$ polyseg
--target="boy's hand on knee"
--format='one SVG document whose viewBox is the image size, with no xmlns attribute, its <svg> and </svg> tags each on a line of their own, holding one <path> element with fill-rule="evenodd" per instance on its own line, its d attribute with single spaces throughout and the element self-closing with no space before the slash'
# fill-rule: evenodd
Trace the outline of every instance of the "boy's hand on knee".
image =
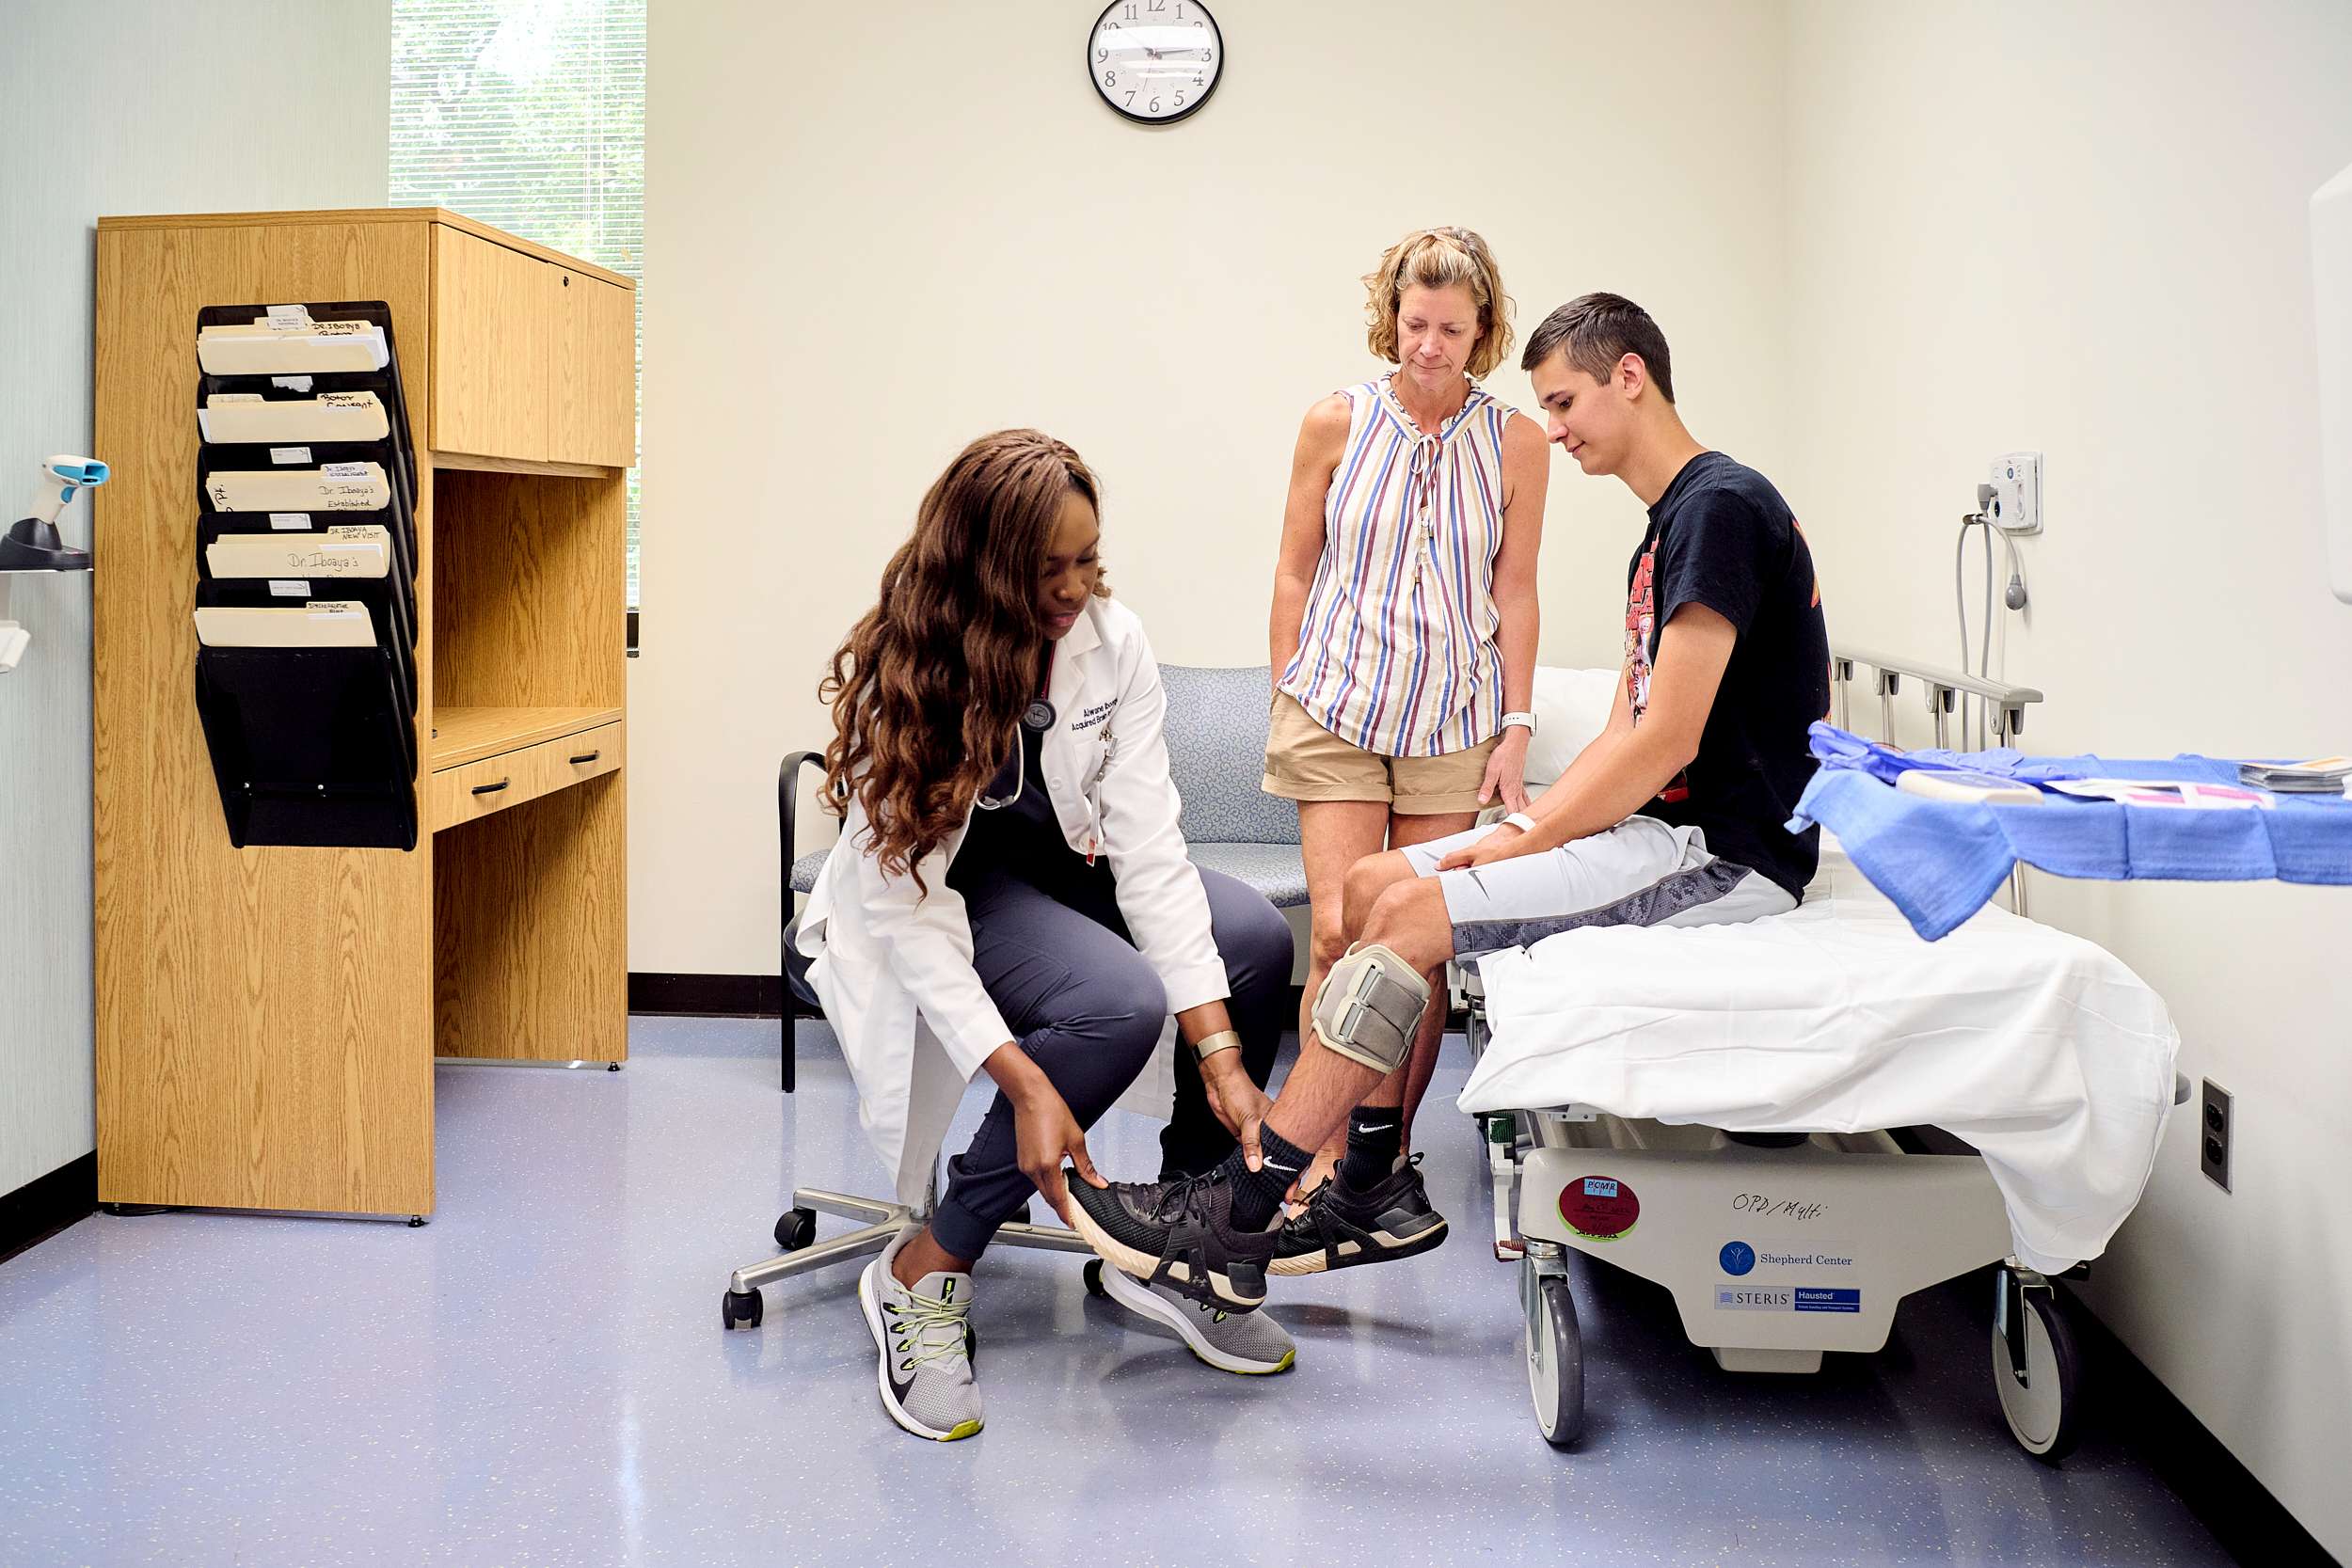
<svg viewBox="0 0 2352 1568">
<path fill-rule="evenodd" d="M 1525 853 L 1530 847 L 1530 835 L 1515 825 L 1506 822 L 1497 824 L 1492 831 L 1473 844 L 1454 850 L 1441 860 L 1438 870 L 1442 871 L 1478 867 Z"/>
</svg>

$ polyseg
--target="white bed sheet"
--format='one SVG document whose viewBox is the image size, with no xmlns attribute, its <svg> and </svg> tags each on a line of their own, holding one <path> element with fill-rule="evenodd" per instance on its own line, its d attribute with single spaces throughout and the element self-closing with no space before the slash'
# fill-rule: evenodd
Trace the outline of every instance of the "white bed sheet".
<svg viewBox="0 0 2352 1568">
<path fill-rule="evenodd" d="M 1980 1150 L 2006 1201 L 2020 1262 L 2049 1274 L 2099 1255 L 2144 1191 L 2171 1107 L 2178 1037 L 2163 1001 L 2121 961 L 2091 942 L 1989 907 L 1940 942 L 1929 943 L 1831 846 L 1807 900 L 1792 912 L 1739 927 L 1581 929 L 1480 960 L 1493 1037 L 1459 1098 L 1466 1113 L 1585 1104 L 1620 1117 L 1749 1131 L 1860 1132 L 1922 1124 L 1942 1127 Z"/>
</svg>

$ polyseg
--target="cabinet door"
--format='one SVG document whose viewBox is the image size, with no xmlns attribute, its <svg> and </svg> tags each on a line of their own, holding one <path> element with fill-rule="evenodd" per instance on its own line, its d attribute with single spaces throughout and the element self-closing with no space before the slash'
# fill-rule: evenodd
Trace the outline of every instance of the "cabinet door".
<svg viewBox="0 0 2352 1568">
<path fill-rule="evenodd" d="M 435 226 L 435 277 L 431 417 L 432 445 L 437 451 L 537 461 L 548 458 L 553 402 L 548 386 L 556 321 L 547 294 L 554 269 L 544 261 L 444 225 Z"/>
<path fill-rule="evenodd" d="M 552 381 L 554 410 L 549 456 L 555 460 L 624 468 L 635 464 L 636 424 L 634 292 L 550 263 L 545 269 L 556 335 Z"/>
</svg>

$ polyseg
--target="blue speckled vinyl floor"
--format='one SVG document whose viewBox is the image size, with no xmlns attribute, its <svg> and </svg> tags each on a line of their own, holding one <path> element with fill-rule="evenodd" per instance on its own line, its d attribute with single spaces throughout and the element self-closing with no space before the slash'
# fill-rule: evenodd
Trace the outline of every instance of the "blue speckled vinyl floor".
<svg viewBox="0 0 2352 1568">
<path fill-rule="evenodd" d="M 197 1212 L 87 1220 L 0 1267 L 0 1563 L 387 1564 L 1380 1563 L 1776 1564 L 2208 1564 L 2230 1560 L 2094 1406 L 2086 1441 L 2061 1472 L 2030 1463 L 2006 1435 L 1989 1376 L 1984 1284 L 1967 1278 L 1908 1301 L 1887 1349 L 1799 1379 L 1728 1376 L 1685 1341 L 1663 1292 L 1610 1269 L 1572 1263 L 1589 1359 L 1587 1435 L 1573 1454 L 1549 1449 L 1531 1419 L 1514 1270 L 1491 1260 L 1485 1175 L 1469 1124 L 1451 1108 L 1467 1065 L 1451 1038 L 1418 1138 L 1453 1240 L 1423 1259 L 1278 1286 L 1273 1308 L 1300 1344 L 1295 1372 L 1253 1380 L 1219 1374 L 1081 1287 L 1077 1258 L 1002 1251 L 984 1262 L 975 1300 L 988 1430 L 952 1446 L 919 1442 L 887 1422 L 847 1267 L 771 1287 L 761 1330 L 725 1334 L 718 1308 L 729 1269 L 761 1259 L 792 1180 L 876 1192 L 882 1176 L 857 1132 L 847 1074 L 821 1026 L 805 1027 L 801 1095 L 776 1094 L 774 1022 L 636 1019 L 623 1074 L 445 1066 L 439 1071 L 439 1211 L 430 1227 Z M 1114 1111 L 1091 1141 L 1106 1172 L 1142 1178 L 1156 1170 L 1155 1125 Z"/>
</svg>

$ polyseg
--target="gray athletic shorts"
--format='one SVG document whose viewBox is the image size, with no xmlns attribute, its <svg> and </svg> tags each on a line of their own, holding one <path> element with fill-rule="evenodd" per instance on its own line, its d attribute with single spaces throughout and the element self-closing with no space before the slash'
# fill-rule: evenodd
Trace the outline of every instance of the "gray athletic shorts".
<svg viewBox="0 0 2352 1568">
<path fill-rule="evenodd" d="M 1687 926 L 1740 923 L 1793 910 L 1797 900 L 1760 873 L 1716 857 L 1708 849 L 1702 831 L 1636 816 L 1610 830 L 1552 849 L 1472 867 L 1438 872 L 1438 865 L 1453 850 L 1477 842 L 1502 825 L 1487 825 L 1402 849 L 1417 876 L 1438 878 L 1454 931 L 1454 954 L 1462 958 L 1529 944 L 1563 931 L 1593 926 Z"/>
</svg>

